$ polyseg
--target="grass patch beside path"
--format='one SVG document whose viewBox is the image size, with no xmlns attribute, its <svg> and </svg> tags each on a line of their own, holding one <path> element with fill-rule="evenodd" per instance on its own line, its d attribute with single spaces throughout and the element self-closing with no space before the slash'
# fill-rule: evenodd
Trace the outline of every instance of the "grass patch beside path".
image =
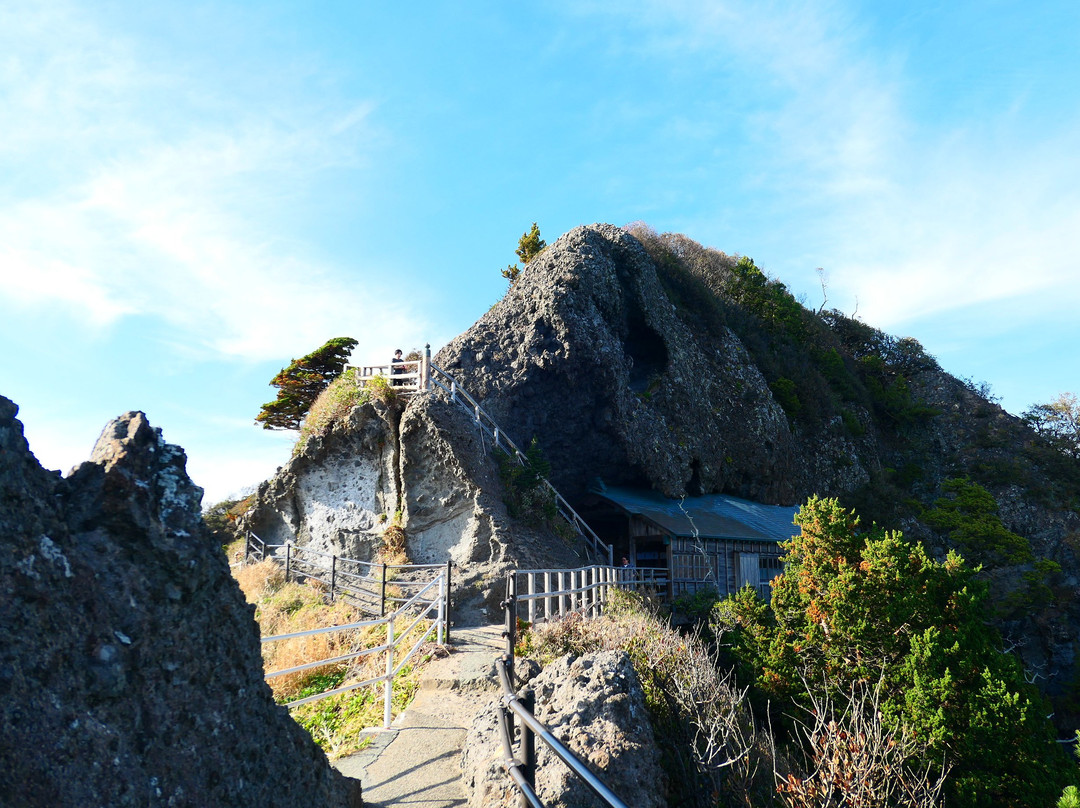
<svg viewBox="0 0 1080 808">
<path fill-rule="evenodd" d="M 261 635 L 267 637 L 366 620 L 370 617 L 343 600 L 327 604 L 321 584 L 285 583 L 283 568 L 273 560 L 233 568 L 233 572 L 248 602 L 254 604 Z M 332 759 L 360 750 L 365 744 L 360 737 L 364 730 L 383 724 L 382 684 L 364 687 L 292 709 L 290 713 Z M 270 672 L 385 644 L 385 626 L 380 626 L 297 638 L 262 644 L 264 670 Z M 387 660 L 383 652 L 348 662 L 323 666 L 268 680 L 276 701 L 284 703 L 384 674 Z M 420 667 L 431 657 L 434 649 L 421 648 L 414 664 L 405 667 L 394 681 L 392 708 L 394 716 L 406 708 L 417 691 Z M 395 620 L 395 637 L 412 623 L 411 618 Z M 423 620 L 406 646 L 410 647 L 430 623 Z"/>
</svg>

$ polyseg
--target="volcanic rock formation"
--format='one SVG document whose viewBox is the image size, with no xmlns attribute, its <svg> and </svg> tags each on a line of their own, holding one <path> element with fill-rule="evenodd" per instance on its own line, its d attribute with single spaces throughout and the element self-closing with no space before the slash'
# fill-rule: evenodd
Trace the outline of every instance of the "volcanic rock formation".
<svg viewBox="0 0 1080 808">
<path fill-rule="evenodd" d="M 13 402 L 0 396 L 0 622 L 6 634 L 0 646 L 0 804 L 25 808 L 67 805 L 105 806 L 359 806 L 359 784 L 336 773 L 310 737 L 275 703 L 263 678 L 258 629 L 220 549 L 208 537 L 200 516 L 201 491 L 187 478 L 184 450 L 167 443 L 141 412 L 129 412 L 107 425 L 90 458 L 65 479 L 42 469 L 30 452 Z"/>
</svg>

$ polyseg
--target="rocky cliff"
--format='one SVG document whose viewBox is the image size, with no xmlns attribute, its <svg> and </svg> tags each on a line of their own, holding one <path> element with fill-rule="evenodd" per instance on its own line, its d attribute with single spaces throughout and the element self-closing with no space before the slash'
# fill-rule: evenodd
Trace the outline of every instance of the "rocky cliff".
<svg viewBox="0 0 1080 808">
<path fill-rule="evenodd" d="M 107 425 L 90 458 L 65 479 L 42 469 L 30 452 L 12 402 L 0 396 L 0 622 L 6 633 L 0 647 L 0 804 L 15 806 L 102 805 L 117 806 L 359 806 L 359 785 L 335 773 L 311 738 L 275 703 L 263 679 L 257 626 L 219 548 L 205 534 L 199 507 L 202 492 L 186 476 L 184 451 L 164 441 L 142 413 L 130 412 Z"/>
<path fill-rule="evenodd" d="M 672 497 L 723 492 L 770 504 L 796 505 L 813 494 L 837 496 L 864 517 L 922 540 L 938 556 L 955 547 L 984 568 L 999 607 L 997 621 L 1062 711 L 1079 692 L 1075 647 L 1080 638 L 1080 562 L 1080 463 L 1048 448 L 1021 420 L 1006 413 L 976 385 L 945 373 L 914 339 L 892 337 L 838 311 L 808 311 L 750 261 L 703 248 L 684 237 L 597 225 L 573 229 L 532 259 L 502 300 L 434 357 L 435 364 L 452 374 L 521 448 L 535 438 L 551 466 L 551 481 L 577 505 L 596 481 L 654 489 Z M 400 511 L 415 561 L 455 560 L 465 578 L 496 599 L 498 574 L 511 566 L 577 565 L 559 536 L 519 523 L 507 515 L 496 466 L 471 419 L 436 393 L 415 398 L 404 409 L 363 407 L 309 446 L 260 490 L 248 524 L 275 540 L 292 537 L 371 557 L 386 519 Z M 1018 534 L 1025 551 L 1002 559 L 928 516 L 949 493 L 953 480 L 967 480 L 989 491 L 991 511 L 974 517 Z"/>
<path fill-rule="evenodd" d="M 969 479 L 985 487 L 997 500 L 1003 525 L 1030 543 L 1030 557 L 1022 563 L 984 563 L 1002 609 L 998 622 L 1018 643 L 1027 664 L 1059 702 L 1075 690 L 1080 611 L 1074 595 L 1080 579 L 1080 464 L 1048 449 L 1022 421 L 1006 413 L 973 384 L 945 373 L 915 340 L 894 338 L 840 313 L 808 311 L 750 262 L 700 247 L 684 237 L 595 225 L 571 230 L 533 259 L 501 301 L 436 355 L 435 363 L 455 376 L 520 446 L 535 436 L 552 466 L 553 481 L 572 501 L 583 496 L 594 481 L 651 488 L 671 496 L 724 492 L 768 503 L 797 504 L 813 494 L 837 496 L 870 519 L 923 539 L 939 556 L 956 542 L 923 515 L 944 495 L 947 479 Z M 1061 565 L 1061 573 L 1035 563 L 1039 559 Z M 1041 575 L 1040 596 L 1031 595 L 1033 581 Z"/>
<path fill-rule="evenodd" d="M 638 242 L 619 228 L 599 225 L 570 231 L 533 260 L 505 297 L 475 324 L 438 353 L 434 361 L 457 378 L 521 446 L 535 436 L 552 464 L 555 485 L 568 494 L 582 493 L 595 476 L 609 483 L 645 485 L 673 496 L 725 490 L 765 502 L 792 502 L 800 496 L 799 448 L 764 377 L 739 339 L 728 330 L 707 343 L 697 339 L 665 292 L 653 262 Z"/>
<path fill-rule="evenodd" d="M 494 616 L 494 605 L 505 595 L 503 577 L 507 569 L 581 565 L 580 547 L 547 526 L 512 518 L 507 512 L 497 463 L 490 453 L 490 441 L 481 434 L 467 413 L 438 393 L 385 404 L 373 402 L 355 408 L 325 434 L 310 438 L 296 455 L 256 492 L 242 525 L 270 543 L 291 541 L 363 561 L 376 559 L 384 531 L 396 515 L 406 534 L 406 551 L 412 564 L 453 562 L 457 619 L 474 620 L 473 609 L 486 609 Z M 459 614 L 462 606 L 468 606 L 469 618 Z"/>
</svg>

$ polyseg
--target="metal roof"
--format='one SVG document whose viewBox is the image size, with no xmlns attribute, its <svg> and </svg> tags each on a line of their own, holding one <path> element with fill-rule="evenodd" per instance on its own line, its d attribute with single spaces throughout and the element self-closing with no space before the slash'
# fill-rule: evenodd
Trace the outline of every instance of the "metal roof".
<svg viewBox="0 0 1080 808">
<path fill-rule="evenodd" d="M 765 505 L 723 494 L 716 494 L 680 499 L 671 499 L 653 491 L 604 486 L 593 490 L 595 494 L 615 504 L 628 513 L 647 519 L 677 537 L 693 537 L 695 533 L 702 538 L 768 541 L 786 541 L 799 533 L 799 529 L 792 521 L 799 507 Z"/>
</svg>

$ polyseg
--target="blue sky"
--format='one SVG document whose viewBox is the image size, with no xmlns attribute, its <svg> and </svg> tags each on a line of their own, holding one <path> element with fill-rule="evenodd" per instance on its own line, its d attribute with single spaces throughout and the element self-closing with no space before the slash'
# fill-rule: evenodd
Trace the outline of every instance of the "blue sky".
<svg viewBox="0 0 1080 808">
<path fill-rule="evenodd" d="M 355 337 L 358 361 L 385 361 L 393 347 L 439 346 L 471 325 L 505 290 L 499 270 L 513 260 L 517 237 L 536 220 L 548 242 L 580 223 L 641 221 L 731 253 L 748 255 L 816 308 L 823 298 L 817 267 L 825 268 L 829 304 L 897 335 L 916 337 L 953 374 L 989 382 L 1012 413 L 1080 387 L 1080 5 L 1073 3 L 638 2 L 436 3 L 140 3 L 7 0 L 0 12 L 0 391 L 17 402 L 31 447 L 45 467 L 66 470 L 86 457 L 106 420 L 137 408 L 189 453 L 189 471 L 211 503 L 262 480 L 287 459 L 293 436 L 261 430 L 252 422 L 276 370 L 335 335 Z"/>
</svg>

